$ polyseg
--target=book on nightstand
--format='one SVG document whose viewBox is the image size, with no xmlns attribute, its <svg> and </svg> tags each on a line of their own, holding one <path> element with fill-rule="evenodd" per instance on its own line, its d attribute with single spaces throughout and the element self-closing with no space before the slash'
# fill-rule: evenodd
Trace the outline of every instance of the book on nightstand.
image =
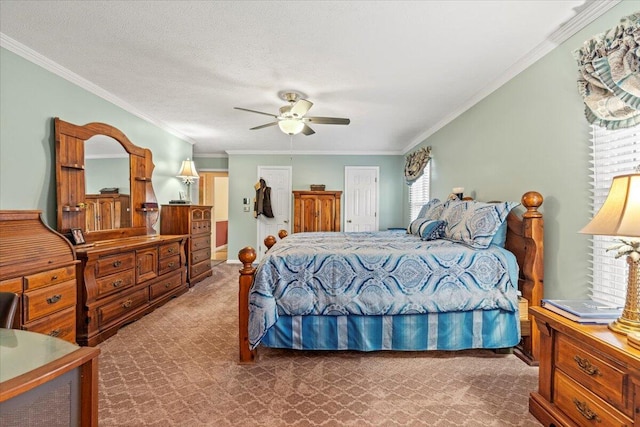
<svg viewBox="0 0 640 427">
<path fill-rule="evenodd" d="M 623 308 L 612 304 L 595 301 L 590 299 L 572 300 L 562 300 L 542 299 L 541 306 L 551 311 L 561 315 L 569 319 L 579 323 L 607 324 L 620 317 Z"/>
</svg>

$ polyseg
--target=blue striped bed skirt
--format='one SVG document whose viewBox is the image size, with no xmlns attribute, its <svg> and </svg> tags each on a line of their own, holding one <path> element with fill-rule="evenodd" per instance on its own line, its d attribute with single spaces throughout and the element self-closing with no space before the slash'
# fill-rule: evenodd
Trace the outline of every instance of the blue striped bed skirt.
<svg viewBox="0 0 640 427">
<path fill-rule="evenodd" d="M 493 349 L 514 347 L 520 340 L 520 324 L 518 312 L 509 312 L 497 309 L 485 311 L 481 310 L 462 312 L 415 314 L 388 316 L 362 316 L 358 315 L 332 316 L 309 315 L 305 316 L 280 316 L 264 337 L 260 344 L 267 347 L 306 350 L 348 350 L 369 351 L 388 350 L 411 351 L 438 350 L 457 350 L 479 348 Z"/>
</svg>

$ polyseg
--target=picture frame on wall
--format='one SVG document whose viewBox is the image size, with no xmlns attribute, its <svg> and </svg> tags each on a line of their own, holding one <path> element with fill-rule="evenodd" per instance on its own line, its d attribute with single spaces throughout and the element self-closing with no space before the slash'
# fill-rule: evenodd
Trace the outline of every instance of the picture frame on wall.
<svg viewBox="0 0 640 427">
<path fill-rule="evenodd" d="M 78 228 L 72 228 L 71 231 L 71 239 L 73 244 L 76 245 L 84 244 L 86 243 L 84 235 L 82 229 Z"/>
</svg>

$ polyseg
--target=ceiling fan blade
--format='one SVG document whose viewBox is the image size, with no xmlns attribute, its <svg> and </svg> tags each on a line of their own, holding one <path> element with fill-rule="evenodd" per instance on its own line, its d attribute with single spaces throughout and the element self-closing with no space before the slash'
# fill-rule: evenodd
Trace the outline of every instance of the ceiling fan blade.
<svg viewBox="0 0 640 427">
<path fill-rule="evenodd" d="M 304 120 L 310 122 L 310 123 L 321 124 L 333 124 L 346 125 L 350 124 L 350 119 L 346 118 L 319 117 L 305 117 Z"/>
<path fill-rule="evenodd" d="M 235 109 L 250 112 L 266 115 L 277 118 L 277 115 L 272 114 L 249 109 L 238 107 L 232 107 Z"/>
<path fill-rule="evenodd" d="M 279 122 L 275 121 L 277 122 L 273 122 L 258 126 L 249 129 L 251 130 L 255 130 L 264 128 L 276 125 Z"/>
<path fill-rule="evenodd" d="M 313 105 L 313 103 L 309 101 L 304 99 L 300 99 L 292 106 L 290 112 L 293 116 L 294 117 L 298 118 L 304 116 L 309 110 Z"/>
<path fill-rule="evenodd" d="M 315 131 L 305 124 L 303 128 L 302 133 L 307 136 L 311 135 L 315 133 Z"/>
</svg>

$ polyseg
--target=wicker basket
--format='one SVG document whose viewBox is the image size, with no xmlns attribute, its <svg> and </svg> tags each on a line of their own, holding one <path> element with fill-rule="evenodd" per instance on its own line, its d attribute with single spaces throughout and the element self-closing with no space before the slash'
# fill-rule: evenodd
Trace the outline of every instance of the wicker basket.
<svg viewBox="0 0 640 427">
<path fill-rule="evenodd" d="M 310 190 L 313 191 L 324 191 L 325 189 L 325 185 L 319 184 L 314 184 L 310 185 Z"/>
</svg>

